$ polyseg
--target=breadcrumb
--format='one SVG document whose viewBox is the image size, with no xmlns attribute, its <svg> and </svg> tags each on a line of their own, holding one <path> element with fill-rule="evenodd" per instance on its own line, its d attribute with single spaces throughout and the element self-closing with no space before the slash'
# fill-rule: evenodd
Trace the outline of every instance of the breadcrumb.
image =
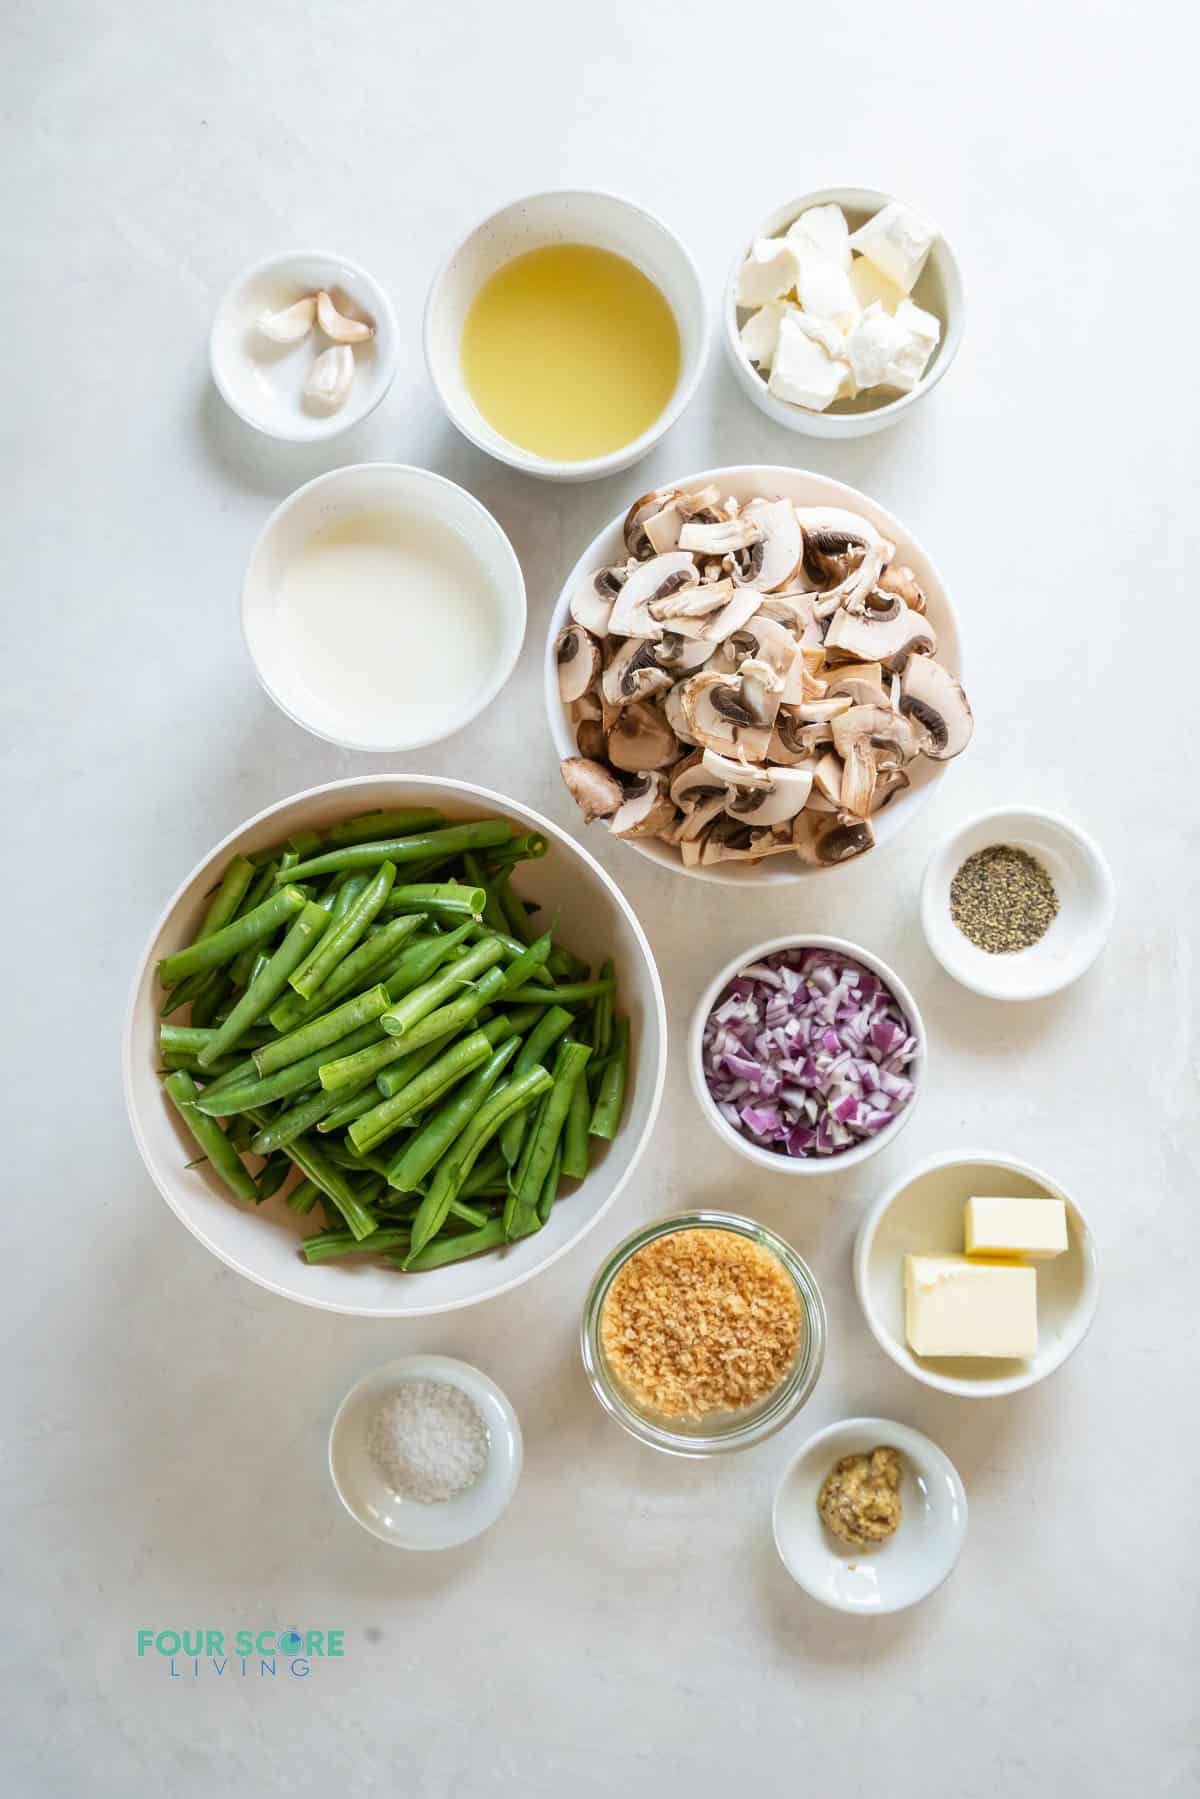
<svg viewBox="0 0 1200 1799">
<path fill-rule="evenodd" d="M 679 1230 L 651 1242 L 631 1256 L 615 1277 L 605 1298 L 600 1324 L 601 1344 L 611 1370 L 638 1402 L 671 1417 L 699 1419 L 712 1411 L 746 1409 L 774 1391 L 796 1358 L 804 1326 L 802 1310 L 789 1274 L 774 1253 L 734 1231 L 715 1227 Z"/>
</svg>

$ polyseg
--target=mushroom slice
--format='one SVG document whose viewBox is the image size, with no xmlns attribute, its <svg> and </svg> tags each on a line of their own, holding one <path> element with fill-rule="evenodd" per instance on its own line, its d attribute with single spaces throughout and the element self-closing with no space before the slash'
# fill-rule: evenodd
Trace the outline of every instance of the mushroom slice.
<svg viewBox="0 0 1200 1799">
<path fill-rule="evenodd" d="M 720 610 L 698 617 L 675 615 L 668 621 L 670 628 L 687 637 L 700 639 L 716 645 L 745 626 L 758 609 L 759 594 L 756 589 L 744 588 L 734 591 L 728 582 L 716 584 L 729 591 L 730 596 Z M 712 590 L 708 584 L 699 590 L 703 595 Z"/>
<path fill-rule="evenodd" d="M 758 525 L 744 514 L 737 518 L 722 519 L 709 523 L 690 520 L 682 526 L 679 541 L 681 549 L 692 551 L 708 556 L 719 557 L 756 546 L 760 542 L 762 534 Z"/>
<path fill-rule="evenodd" d="M 793 847 L 790 832 L 777 832 L 766 826 L 756 827 L 727 814 L 715 820 L 701 839 L 699 861 L 703 866 L 730 860 L 756 861 L 766 856 L 788 851 Z"/>
<path fill-rule="evenodd" d="M 832 728 L 830 722 L 805 723 L 799 718 L 795 707 L 781 706 L 769 744 L 769 761 L 790 766 L 815 757 L 832 744 Z"/>
<path fill-rule="evenodd" d="M 711 753 L 697 749 L 676 765 L 671 773 L 670 796 L 674 805 L 682 811 L 688 811 L 701 800 L 717 795 L 724 801 L 725 783 L 718 775 L 710 774 L 705 765 L 705 757 Z"/>
<path fill-rule="evenodd" d="M 803 533 L 802 573 L 816 590 L 826 590 L 840 585 L 860 566 L 869 547 L 884 540 L 872 524 L 860 515 L 843 508 L 827 507 L 796 507 L 795 514 Z"/>
<path fill-rule="evenodd" d="M 674 502 L 685 519 L 701 519 L 705 522 L 716 522 L 719 516 L 721 495 L 717 484 L 709 484 L 704 487 L 690 492 L 680 492 L 674 496 Z M 736 515 L 737 507 L 731 502 L 726 509 L 731 516 Z"/>
<path fill-rule="evenodd" d="M 598 638 L 604 639 L 608 632 L 610 619 L 614 603 L 627 577 L 627 571 L 622 567 L 613 566 L 595 570 L 583 578 L 573 593 L 569 608 L 572 619 Z"/>
<path fill-rule="evenodd" d="M 624 800 L 610 821 L 609 828 L 612 835 L 619 838 L 634 838 L 657 835 L 669 829 L 675 820 L 675 808 L 665 788 L 665 776 L 659 769 L 643 772 L 626 791 Z"/>
<path fill-rule="evenodd" d="M 920 740 L 907 719 L 889 708 L 877 705 L 854 706 L 833 723 L 834 746 L 844 763 L 840 799 L 843 812 L 865 819 L 873 810 L 877 778 L 881 767 L 894 768 L 914 759 L 920 750 Z"/>
<path fill-rule="evenodd" d="M 876 585 L 885 592 L 897 595 L 911 610 L 923 614 L 926 610 L 926 597 L 911 568 L 904 565 L 897 566 L 893 565 L 882 572 Z"/>
<path fill-rule="evenodd" d="M 676 619 L 704 620 L 709 618 L 727 603 L 734 591 L 731 580 L 718 580 L 701 584 L 684 586 L 672 593 L 650 603 L 651 616 L 667 627 L 674 626 Z"/>
<path fill-rule="evenodd" d="M 711 750 L 705 750 L 702 767 L 711 776 L 723 781 L 726 789 L 725 811 L 743 822 L 756 826 L 773 826 L 790 821 L 805 805 L 812 787 L 812 775 L 809 770 L 779 766 L 756 767 L 729 759 Z"/>
<path fill-rule="evenodd" d="M 647 559 L 656 552 L 645 531 L 645 521 L 661 512 L 677 498 L 674 490 L 660 490 L 641 496 L 629 509 L 623 527 L 623 536 L 629 555 L 639 560 Z"/>
<path fill-rule="evenodd" d="M 656 659 L 655 645 L 647 639 L 632 637 L 621 643 L 605 669 L 601 682 L 602 699 L 611 708 L 619 709 L 637 700 L 650 698 L 671 686 L 674 679 L 672 672 L 661 667 Z"/>
<path fill-rule="evenodd" d="M 664 716 L 673 733 L 682 744 L 696 746 L 696 739 L 691 735 L 682 701 L 682 690 L 686 681 L 677 681 L 664 696 L 662 704 Z"/>
<path fill-rule="evenodd" d="M 607 749 L 609 761 L 617 768 L 627 772 L 638 773 L 667 766 L 677 759 L 680 746 L 662 712 L 645 700 L 638 700 L 624 709 L 608 734 Z"/>
<path fill-rule="evenodd" d="M 880 769 L 877 776 L 872 804 L 872 815 L 882 810 L 896 793 L 909 787 L 911 783 L 907 771 L 901 768 Z"/>
<path fill-rule="evenodd" d="M 677 503 L 673 502 L 656 513 L 650 515 L 645 521 L 643 527 L 644 534 L 656 556 L 678 549 L 683 517 Z"/>
<path fill-rule="evenodd" d="M 683 683 L 681 701 L 690 733 L 701 746 L 723 752 L 738 751 L 751 761 L 765 762 L 771 732 L 756 715 L 747 701 L 740 676 L 705 670 Z"/>
<path fill-rule="evenodd" d="M 841 796 L 843 776 L 843 765 L 839 756 L 833 750 L 828 750 L 818 758 L 814 771 L 813 783 L 818 793 L 835 807 L 841 803 Z"/>
<path fill-rule="evenodd" d="M 715 646 L 702 639 L 691 639 L 673 630 L 664 629 L 662 637 L 654 647 L 655 661 L 675 680 L 693 672 L 707 663 L 714 653 Z"/>
<path fill-rule="evenodd" d="M 598 644 L 583 627 L 572 623 L 559 634 L 555 647 L 560 697 L 565 704 L 571 704 L 581 699 L 600 672 L 601 658 Z"/>
<path fill-rule="evenodd" d="M 758 528 L 759 538 L 740 556 L 735 558 L 733 578 L 736 585 L 749 587 L 764 593 L 786 586 L 800 565 L 803 553 L 804 541 L 794 507 L 788 500 L 755 501 L 741 514 L 743 521 L 750 521 Z"/>
<path fill-rule="evenodd" d="M 883 673 L 881 663 L 842 663 L 822 670 L 827 697 L 848 696 L 855 706 L 887 706 L 888 700 L 883 684 Z"/>
<path fill-rule="evenodd" d="M 699 571 L 691 555 L 684 549 L 644 560 L 630 573 L 615 601 L 608 623 L 608 630 L 616 635 L 655 638 L 661 635 L 662 626 L 650 610 L 651 602 L 666 600 L 680 591 L 699 585 Z"/>
<path fill-rule="evenodd" d="M 924 729 L 927 738 L 922 745 L 924 753 L 935 760 L 948 760 L 958 755 L 970 740 L 973 729 L 973 716 L 963 689 L 950 671 L 927 655 L 918 655 L 908 661 L 901 675 L 900 711 Z"/>
<path fill-rule="evenodd" d="M 780 623 L 798 639 L 809 625 L 814 622 L 814 600 L 809 594 L 787 591 L 781 591 L 764 597 L 759 609 L 762 615 Z"/>
<path fill-rule="evenodd" d="M 869 821 L 857 819 L 839 812 L 826 814 L 807 809 L 795 819 L 793 830 L 793 846 L 799 859 L 808 866 L 819 868 L 834 866 L 865 852 L 874 846 L 875 839 Z"/>
<path fill-rule="evenodd" d="M 901 673 L 914 653 L 931 654 L 936 651 L 936 637 L 928 620 L 911 610 L 894 594 L 886 607 L 869 607 L 857 615 L 841 609 L 832 618 L 825 637 L 825 647 L 832 659 L 877 662 L 890 671 Z"/>
<path fill-rule="evenodd" d="M 576 726 L 576 743 L 581 756 L 594 761 L 601 761 L 606 753 L 606 735 L 599 719 L 582 718 Z"/>
<path fill-rule="evenodd" d="M 581 810 L 587 824 L 598 818 L 610 816 L 620 807 L 624 796 L 621 786 L 609 770 L 597 761 L 584 757 L 562 759 L 560 769 L 565 784 Z"/>
<path fill-rule="evenodd" d="M 793 709 L 797 717 L 805 724 L 828 724 L 853 706 L 853 701 L 846 695 L 832 697 L 823 697 L 806 700 L 797 705 Z"/>
</svg>

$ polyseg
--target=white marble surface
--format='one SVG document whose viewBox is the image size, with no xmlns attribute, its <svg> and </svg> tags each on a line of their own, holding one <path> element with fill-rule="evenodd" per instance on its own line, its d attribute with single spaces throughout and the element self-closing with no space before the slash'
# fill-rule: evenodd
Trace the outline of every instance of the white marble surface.
<svg viewBox="0 0 1200 1799">
<path fill-rule="evenodd" d="M 1197 1263 L 1191 927 L 1199 895 L 1191 765 L 1195 630 L 1194 25 L 1168 4 L 973 9 L 954 2 L 836 8 L 522 4 L 101 6 L 66 0 L 9 12 L 2 29 L 6 370 L 0 427 L 9 626 L 5 657 L 6 1371 L 2 1788 L 15 1796 L 387 1793 L 434 1797 L 887 1790 L 896 1799 L 1195 1794 L 1195 1431 L 1179 1411 L 1195 1368 Z M 231 825 L 277 796 L 371 764 L 303 736 L 261 696 L 240 646 L 235 603 L 246 551 L 274 502 L 337 461 L 375 457 L 423 462 L 468 484 L 508 528 L 530 578 L 531 632 L 517 677 L 475 731 L 408 765 L 491 779 L 567 821 L 541 715 L 538 664 L 547 608 L 578 548 L 638 487 L 718 461 L 805 460 L 876 493 L 926 540 L 955 591 L 966 636 L 977 739 L 906 840 L 827 881 L 764 899 L 692 887 L 592 839 L 639 909 L 660 957 L 677 1041 L 659 1133 L 638 1180 L 585 1246 L 526 1289 L 470 1313 L 396 1329 L 291 1308 L 225 1271 L 169 1215 L 139 1164 L 121 1109 L 116 1046 L 129 975 L 151 918 L 184 869 Z M 829 180 L 871 181 L 920 200 L 954 236 L 970 287 L 967 343 L 948 381 L 895 433 L 839 447 L 786 436 L 746 404 L 716 359 L 688 416 L 636 474 L 561 492 L 512 475 L 462 444 L 439 415 L 419 358 L 419 311 L 434 262 L 471 219 L 516 193 L 552 183 L 606 184 L 640 197 L 684 234 L 716 295 L 743 227 L 780 199 Z M 751 1210 L 792 1237 L 823 1280 L 832 1326 L 825 1379 L 794 1431 L 722 1465 L 677 1464 L 628 1442 L 591 1400 L 574 1345 L 581 1296 L 599 1256 L 637 1221 L 680 1203 L 721 1199 Z M 1092 1339 L 1058 1377 L 1015 1400 L 974 1405 L 930 1395 L 889 1365 L 865 1333 L 849 1283 L 853 1229 L 878 1184 L 930 1150 L 980 1141 L 1041 1162 L 1080 1196 L 1098 1232 L 1107 1286 Z M 698 1124 L 678 1036 L 704 974 L 738 945 L 796 923 L 851 932 L 896 964 L 921 998 L 933 1045 L 928 1099 L 896 1148 L 855 1175 L 804 1186 L 752 1176 Z M 800 1433 L 852 1410 L 892 1415 L 927 1430 L 954 1458 L 971 1492 L 971 1533 L 958 1574 L 925 1608 L 872 1626 L 825 1615 L 786 1581 L 769 1540 L 770 1493 Z M 1004 1011 L 956 990 L 926 955 L 916 920 L 917 881 L 933 841 L 967 811 L 1014 797 L 1069 811 L 1108 847 L 1121 887 L 1116 937 L 1094 974 L 1057 1000 Z M 518 1501 L 488 1539 L 442 1558 L 405 1558 L 354 1529 L 327 1481 L 324 1436 L 340 1395 L 372 1363 L 421 1347 L 479 1361 L 518 1403 L 529 1457 Z M 402 372 L 381 411 L 335 446 L 289 450 L 250 436 L 208 385 L 206 328 L 230 273 L 275 247 L 341 246 L 389 287 L 402 324 Z M 347 1654 L 302 1680 L 175 1680 L 135 1654 L 138 1627 L 341 1627 Z"/>
</svg>

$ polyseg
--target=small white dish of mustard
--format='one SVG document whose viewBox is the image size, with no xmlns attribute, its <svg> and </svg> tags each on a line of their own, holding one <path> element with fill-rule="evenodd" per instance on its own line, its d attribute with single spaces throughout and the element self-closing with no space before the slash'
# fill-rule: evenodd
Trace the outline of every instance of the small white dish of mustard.
<svg viewBox="0 0 1200 1799">
<path fill-rule="evenodd" d="M 773 1508 L 774 1540 L 782 1562 L 796 1583 L 821 1604 L 852 1615 L 879 1616 L 907 1609 L 933 1594 L 954 1569 L 966 1539 L 968 1509 L 964 1485 L 952 1463 L 939 1447 L 913 1427 L 880 1418 L 862 1417 L 831 1424 L 810 1438 L 791 1461 L 779 1485 Z"/>
</svg>

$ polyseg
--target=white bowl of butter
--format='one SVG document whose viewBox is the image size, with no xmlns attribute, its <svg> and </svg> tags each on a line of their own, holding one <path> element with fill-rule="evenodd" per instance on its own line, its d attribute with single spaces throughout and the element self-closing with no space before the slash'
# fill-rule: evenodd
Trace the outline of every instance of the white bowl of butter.
<svg viewBox="0 0 1200 1799">
<path fill-rule="evenodd" d="M 879 1345 L 898 1366 L 928 1387 L 966 1397 L 1005 1396 L 1032 1386 L 1061 1366 L 1088 1333 L 1099 1298 L 1099 1277 L 1095 1240 L 1080 1207 L 1055 1180 L 1025 1162 L 986 1150 L 964 1150 L 932 1157 L 900 1177 L 877 1201 L 860 1226 L 854 1254 L 855 1287 L 867 1324 Z"/>
<path fill-rule="evenodd" d="M 395 753 L 425 747 L 466 726 L 495 698 L 514 667 L 525 634 L 526 604 L 523 576 L 511 544 L 496 520 L 465 490 L 428 470 L 379 462 L 336 469 L 297 489 L 269 518 L 251 555 L 241 592 L 244 639 L 261 685 L 282 711 L 307 730 L 346 749 Z"/>
</svg>

